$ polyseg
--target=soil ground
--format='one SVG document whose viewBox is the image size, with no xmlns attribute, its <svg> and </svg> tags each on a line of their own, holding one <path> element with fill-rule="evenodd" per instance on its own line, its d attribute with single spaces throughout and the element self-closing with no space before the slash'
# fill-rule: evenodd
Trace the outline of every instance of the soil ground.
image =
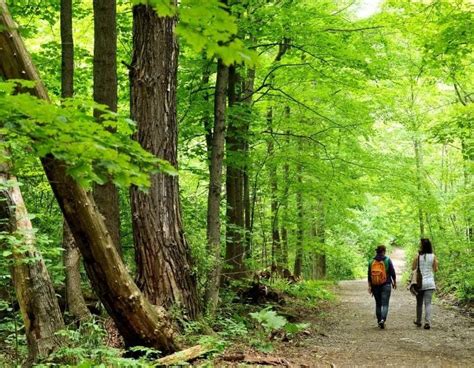
<svg viewBox="0 0 474 368">
<path fill-rule="evenodd" d="M 428 330 L 418 328 L 413 324 L 416 306 L 415 299 L 400 281 L 398 290 L 392 290 L 388 319 L 385 330 L 379 329 L 376 323 L 374 299 L 367 292 L 366 280 L 342 281 L 336 289 L 338 301 L 323 314 L 307 315 L 306 321 L 312 322 L 312 327 L 309 335 L 287 343 L 280 343 L 272 356 L 283 358 L 290 364 L 281 366 L 300 367 L 451 367 L 474 367 L 474 325 L 472 319 L 462 314 L 459 310 L 444 306 L 436 299 L 432 311 L 432 328 Z M 405 264 L 405 255 L 403 250 L 397 248 L 390 256 L 394 263 L 399 280 Z"/>
</svg>

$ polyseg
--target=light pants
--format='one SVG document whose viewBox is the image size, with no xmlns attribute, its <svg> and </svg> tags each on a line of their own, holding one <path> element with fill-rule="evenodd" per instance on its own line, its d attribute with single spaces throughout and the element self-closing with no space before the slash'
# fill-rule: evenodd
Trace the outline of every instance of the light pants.
<svg viewBox="0 0 474 368">
<path fill-rule="evenodd" d="M 431 289 L 432 290 L 424 290 L 420 291 L 416 297 L 417 301 L 416 316 L 416 321 L 417 323 L 421 323 L 422 315 L 423 303 L 425 307 L 425 323 L 432 325 L 431 324 L 431 309 L 432 297 L 435 290 Z"/>
</svg>

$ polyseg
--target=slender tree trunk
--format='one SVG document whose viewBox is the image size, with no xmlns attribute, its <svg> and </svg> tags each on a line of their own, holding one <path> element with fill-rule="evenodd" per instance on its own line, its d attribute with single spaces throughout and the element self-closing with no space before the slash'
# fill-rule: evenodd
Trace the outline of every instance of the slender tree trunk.
<svg viewBox="0 0 474 368">
<path fill-rule="evenodd" d="M 270 195 L 272 243 L 272 263 L 279 265 L 283 264 L 283 259 L 281 241 L 279 230 L 278 212 L 279 206 L 278 199 L 278 186 L 276 165 L 273 162 L 274 147 L 273 138 L 273 106 L 269 105 L 267 112 L 267 126 L 270 136 L 267 145 L 267 150 L 270 162 L 269 167 Z M 285 39 L 279 45 L 278 52 L 273 63 L 279 63 L 289 48 L 289 40 Z M 273 84 L 274 77 L 272 73 L 270 80 L 270 84 Z"/>
<path fill-rule="evenodd" d="M 252 255 L 252 216 L 250 194 L 250 182 L 249 178 L 250 162 L 250 147 L 249 140 L 250 128 L 252 117 L 252 105 L 254 89 L 255 75 L 255 69 L 251 68 L 247 72 L 247 76 L 243 84 L 243 96 L 242 103 L 246 110 L 244 116 L 245 116 L 243 132 L 244 146 L 244 157 L 243 180 L 243 195 L 244 197 L 243 201 L 244 209 L 244 232 L 245 255 L 248 260 Z"/>
<path fill-rule="evenodd" d="M 304 213 L 302 181 L 302 168 L 301 164 L 298 164 L 297 171 L 297 180 L 298 186 L 296 195 L 297 215 L 296 253 L 294 267 L 294 273 L 295 277 L 300 277 L 302 273 L 303 259 L 304 250 L 303 248 L 304 232 L 303 225 L 304 217 Z"/>
<path fill-rule="evenodd" d="M 469 142 L 472 142 L 472 125 L 469 121 L 469 125 L 466 127 L 465 132 L 461 138 L 461 149 L 463 161 L 464 186 L 467 193 L 472 192 L 471 183 L 471 172 L 472 162 L 474 159 L 474 155 L 469 146 Z M 466 203 L 465 206 L 465 235 L 468 243 L 472 242 L 474 234 L 472 220 L 472 203 Z M 459 102 L 463 105 L 466 106 L 472 103 L 472 99 L 470 96 L 463 94 L 462 89 L 454 79 L 454 89 Z"/>
<path fill-rule="evenodd" d="M 325 220 L 325 213 L 323 201 L 322 199 L 319 199 L 317 204 L 316 217 L 317 215 L 316 222 L 314 228 L 314 234 L 317 246 L 313 253 L 313 271 L 312 273 L 313 279 L 324 279 L 326 276 L 326 256 L 324 247 L 326 238 L 325 233 L 326 229 Z"/>
<path fill-rule="evenodd" d="M 229 118 L 228 128 L 226 138 L 226 161 L 227 165 L 226 178 L 226 193 L 227 205 L 226 213 L 227 217 L 226 238 L 226 262 L 229 267 L 229 271 L 227 275 L 231 278 L 241 278 L 245 276 L 245 263 L 244 265 L 245 252 L 243 232 L 244 228 L 243 187 L 242 162 L 243 143 L 242 136 L 242 122 L 234 113 Z M 229 87 L 228 91 L 229 99 L 229 107 L 235 106 L 239 100 L 239 93 L 235 90 L 238 84 L 239 76 L 234 65 L 229 68 Z"/>
<path fill-rule="evenodd" d="M 73 237 L 70 231 L 66 221 L 63 222 L 63 246 L 64 250 L 63 257 L 63 261 L 65 269 L 65 283 L 66 305 L 68 310 L 75 319 L 82 321 L 91 318 L 91 314 L 87 306 L 82 292 L 80 268 L 81 260 L 80 252 L 76 245 Z"/>
<path fill-rule="evenodd" d="M 288 210 L 288 201 L 290 185 L 290 170 L 288 160 L 286 160 L 283 166 L 283 170 L 284 184 L 282 202 L 282 225 L 281 232 L 282 262 L 285 268 L 288 267 L 288 254 L 289 250 L 288 237 L 288 225 L 289 221 Z M 286 105 L 285 110 L 285 116 L 289 121 L 290 115 L 290 107 Z M 288 148 L 290 144 L 290 135 L 287 131 L 286 142 Z"/>
<path fill-rule="evenodd" d="M 461 145 L 463 160 L 464 188 L 465 186 L 466 193 L 472 192 L 472 188 L 471 179 L 472 172 L 471 168 L 474 160 L 474 155 L 472 152 L 472 147 L 469 149 L 468 143 L 465 141 L 472 142 L 472 130 L 467 132 L 468 136 L 461 139 Z M 465 209 L 465 224 L 466 222 L 465 231 L 466 239 L 468 243 L 471 243 L 473 239 L 474 233 L 471 213 L 472 215 L 472 203 L 464 203 Z"/>
<path fill-rule="evenodd" d="M 217 308 L 222 265 L 221 254 L 221 229 L 220 212 L 222 181 L 222 171 L 224 155 L 225 131 L 226 103 L 226 99 L 228 83 L 229 69 L 220 59 L 218 60 L 214 104 L 214 126 L 212 136 L 210 171 L 207 214 L 207 239 L 209 252 L 213 259 L 211 270 L 209 274 L 205 297 L 208 312 L 213 316 Z"/>
<path fill-rule="evenodd" d="M 63 257 L 63 261 L 65 269 L 65 281 L 66 307 L 74 318 L 78 320 L 84 320 L 90 318 L 91 316 L 84 299 L 81 288 L 80 261 L 80 252 L 74 242 L 74 239 L 65 220 L 63 226 L 63 246 L 64 250 Z M 74 50 L 72 20 L 73 12 L 72 0 L 61 0 L 61 14 L 60 19 L 62 54 L 61 91 L 62 98 L 68 98 L 73 97 L 74 91 Z"/>
<path fill-rule="evenodd" d="M 271 105 L 267 111 L 267 128 L 269 132 L 269 137 L 267 143 L 267 151 L 269 159 L 269 173 L 270 193 L 271 221 L 272 243 L 272 264 L 281 265 L 282 261 L 281 240 L 279 230 L 278 212 L 279 208 L 278 197 L 278 179 L 276 166 L 274 162 L 273 121 L 273 108 Z"/>
<path fill-rule="evenodd" d="M 191 318 L 196 318 L 201 311 L 197 292 L 196 277 L 193 271 L 190 250 L 183 231 L 178 181 L 177 177 L 159 173 L 153 176 L 151 188 L 145 193 L 134 187 L 131 191 L 132 220 L 137 268 L 137 284 L 152 303 L 168 308 L 174 305 L 184 307 L 184 313 Z M 131 107 L 132 117 L 138 124 L 137 139 L 144 148 L 160 158 L 169 161 L 173 166 L 177 167 L 177 127 L 176 104 L 177 69 L 178 46 L 175 34 L 176 18 L 159 17 L 151 6 L 140 5 L 133 8 L 133 41 L 134 45 L 131 78 Z"/>
<path fill-rule="evenodd" d="M 418 193 L 418 196 L 423 197 L 422 188 L 422 181 L 423 173 L 422 175 L 423 163 L 422 150 L 420 141 L 417 139 L 415 139 L 414 142 L 415 161 L 416 167 L 416 177 Z M 424 213 L 421 200 L 419 198 L 418 207 L 418 215 L 420 234 L 420 238 L 425 238 L 425 226 Z"/>
<path fill-rule="evenodd" d="M 161 307 L 152 306 L 142 294 L 128 273 L 118 253 L 102 218 L 91 196 L 68 175 L 66 165 L 49 154 L 41 160 L 50 184 L 65 218 L 84 259 L 85 268 L 94 290 L 109 314 L 113 319 L 128 346 L 142 345 L 152 347 L 166 353 L 176 350 L 170 319 Z M 0 28 L 5 29 L 0 35 L 0 75 L 6 79 L 26 79 L 35 81 L 36 85 L 32 92 L 35 96 L 49 101 L 47 93 L 35 69 L 23 43 L 9 14 L 4 0 L 0 0 Z M 53 319 L 50 312 L 48 313 L 49 324 Z M 40 295 L 48 295 L 46 291 Z"/>
<path fill-rule="evenodd" d="M 202 123 L 204 128 L 206 144 L 207 160 L 209 172 L 211 169 L 212 144 L 213 134 L 213 125 L 211 122 L 211 118 L 209 108 L 209 94 L 206 89 L 209 87 L 210 73 L 210 68 L 209 64 L 205 61 L 201 83 L 201 87 L 205 90 L 203 98 L 205 103 L 205 107 L 203 112 Z"/>
<path fill-rule="evenodd" d="M 62 55 L 61 62 L 61 94 L 63 98 L 68 98 L 73 96 L 74 92 L 74 47 L 73 38 L 72 17 L 73 11 L 72 0 L 61 0 L 60 24 L 61 38 L 61 51 Z"/>
<path fill-rule="evenodd" d="M 117 111 L 117 67 L 116 63 L 117 45 L 116 16 L 116 0 L 93 0 L 94 18 L 94 50 L 93 73 L 94 80 L 93 93 L 95 102 L 106 105 L 112 111 Z M 118 189 L 110 181 L 102 185 L 95 185 L 93 193 L 95 201 L 100 212 L 104 217 L 107 228 L 120 254 L 121 253 L 120 238 L 120 215 Z M 93 113 L 97 119 L 100 119 L 102 113 L 97 110 Z"/>
</svg>

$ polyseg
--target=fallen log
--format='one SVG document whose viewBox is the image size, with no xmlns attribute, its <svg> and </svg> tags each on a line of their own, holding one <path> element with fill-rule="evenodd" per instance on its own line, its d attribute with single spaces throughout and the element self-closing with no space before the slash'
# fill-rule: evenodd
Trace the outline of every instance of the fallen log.
<svg viewBox="0 0 474 368">
<path fill-rule="evenodd" d="M 259 283 L 253 282 L 248 288 L 243 290 L 239 290 L 237 293 L 239 297 L 242 302 L 247 303 L 259 305 L 266 304 L 270 302 L 274 302 L 280 304 L 285 304 L 284 296 L 266 285 Z"/>
<path fill-rule="evenodd" d="M 190 361 L 195 359 L 207 353 L 212 352 L 213 348 L 209 346 L 197 345 L 190 348 L 171 354 L 161 358 L 154 361 L 153 366 L 156 367 L 175 365 L 181 363 Z"/>
</svg>

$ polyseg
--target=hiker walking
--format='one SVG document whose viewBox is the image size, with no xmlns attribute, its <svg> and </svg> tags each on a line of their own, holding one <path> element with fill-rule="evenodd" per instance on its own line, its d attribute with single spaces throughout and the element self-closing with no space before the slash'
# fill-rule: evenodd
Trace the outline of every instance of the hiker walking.
<svg viewBox="0 0 474 368">
<path fill-rule="evenodd" d="M 430 240 L 426 238 L 422 238 L 420 241 L 420 248 L 418 256 L 413 260 L 412 269 L 414 271 L 418 268 L 421 275 L 421 286 L 417 292 L 416 296 L 417 300 L 416 313 L 416 319 L 414 322 L 417 327 L 421 327 L 422 311 L 424 303 L 425 309 L 425 320 L 424 329 L 430 329 L 431 325 L 431 307 L 432 297 L 436 288 L 434 277 L 434 273 L 438 271 L 438 262 L 436 257 L 433 252 L 433 248 Z"/>
<path fill-rule="evenodd" d="M 391 259 L 385 255 L 386 251 L 386 247 L 383 245 L 379 245 L 376 249 L 376 256 L 369 262 L 368 271 L 368 292 L 374 296 L 376 305 L 376 313 L 378 325 L 381 329 L 385 329 L 385 323 L 387 319 L 389 305 L 389 301 L 391 293 L 391 287 L 396 288 L 396 274 Z"/>
</svg>

